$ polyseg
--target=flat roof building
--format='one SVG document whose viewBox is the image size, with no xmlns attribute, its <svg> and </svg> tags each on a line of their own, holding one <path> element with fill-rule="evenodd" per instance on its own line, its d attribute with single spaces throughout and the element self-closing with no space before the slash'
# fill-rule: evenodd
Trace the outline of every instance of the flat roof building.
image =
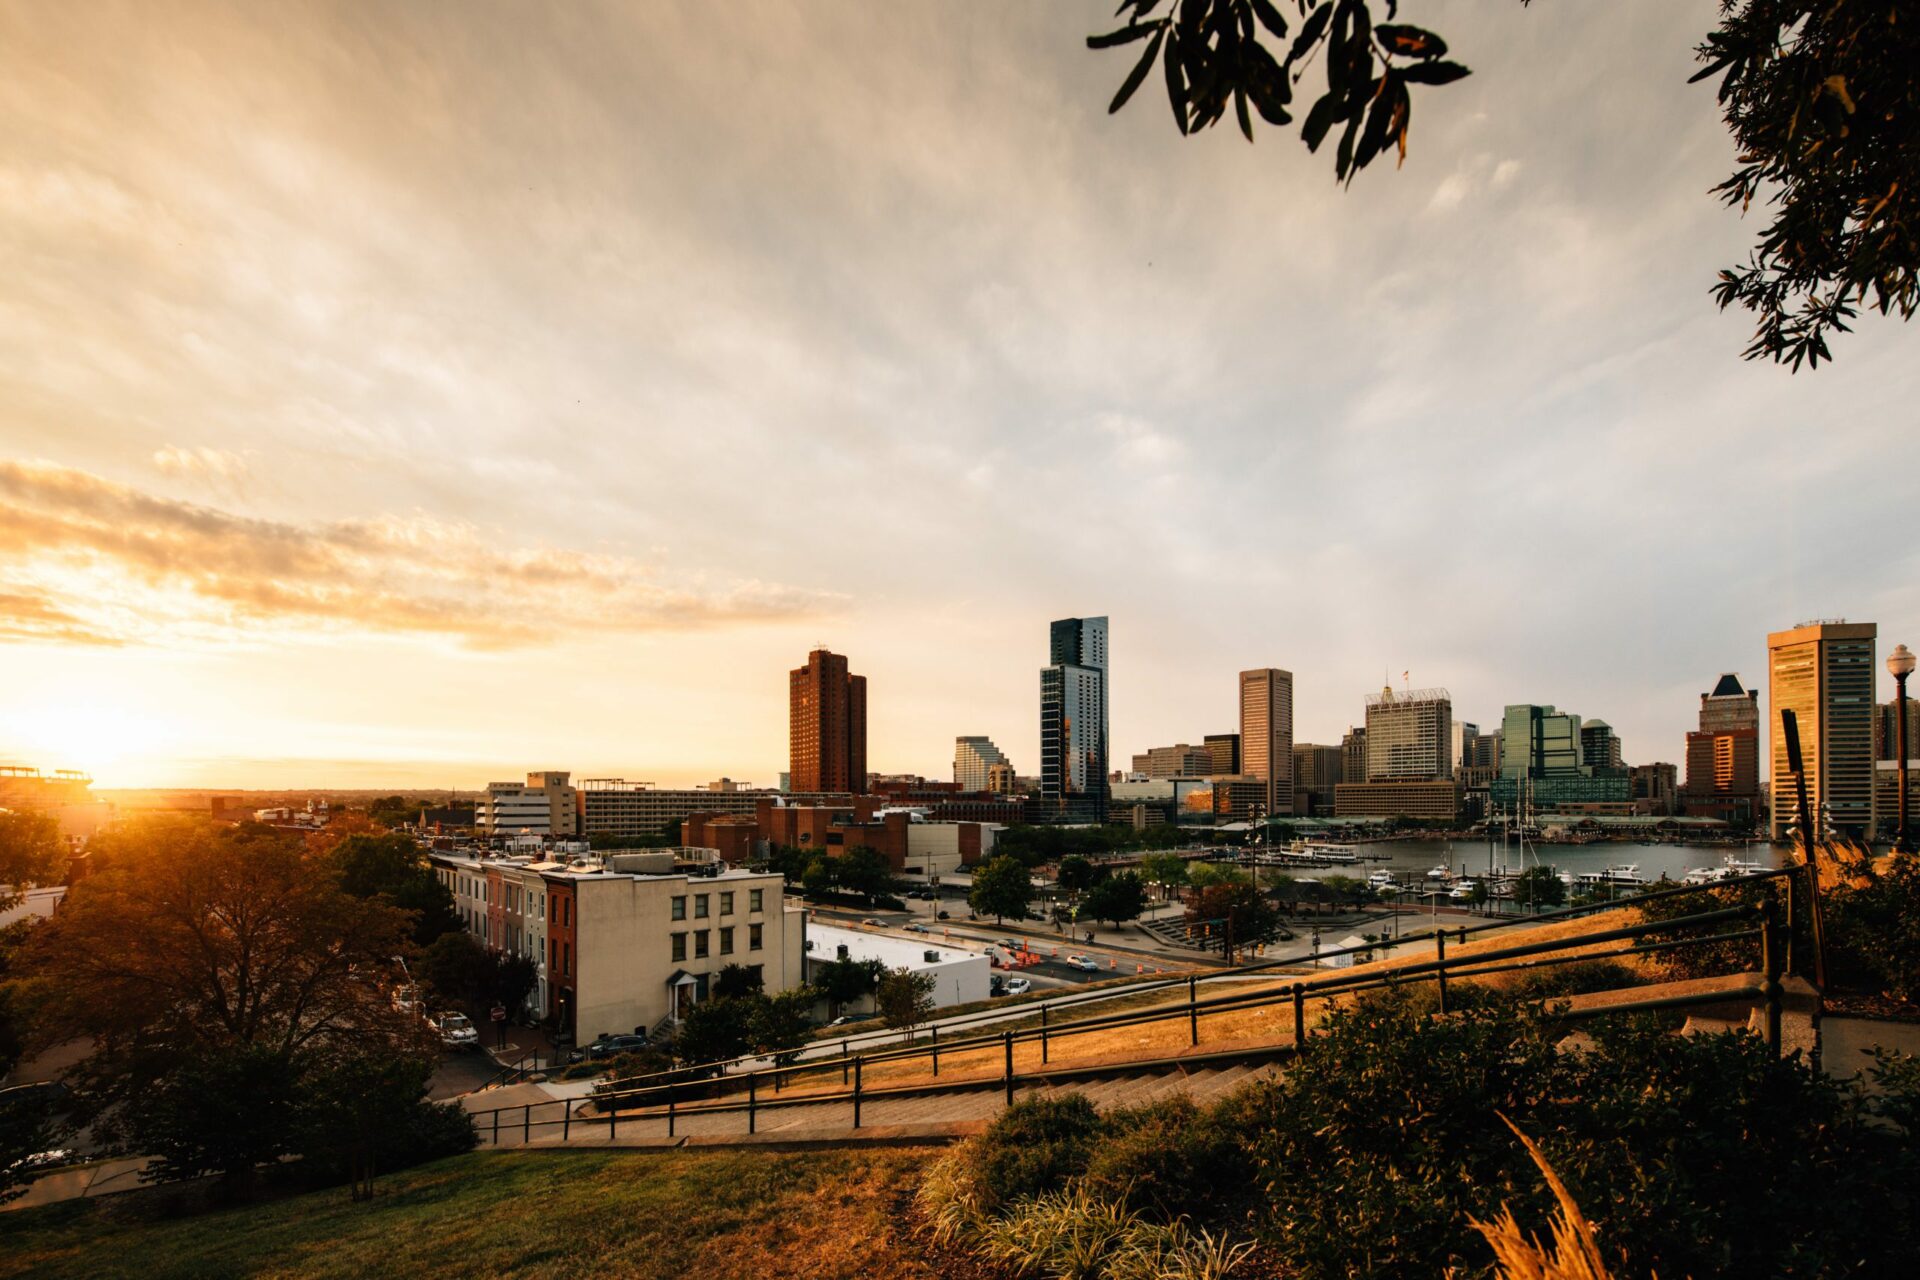
<svg viewBox="0 0 1920 1280">
<path fill-rule="evenodd" d="M 1768 636 L 1771 764 L 1775 792 L 1770 833 L 1775 841 L 1783 839 L 1797 803 L 1779 713 L 1786 709 L 1795 712 L 1810 804 L 1841 833 L 1866 836 L 1874 826 L 1874 750 L 1876 625 L 1833 620 L 1809 622 Z"/>
</svg>

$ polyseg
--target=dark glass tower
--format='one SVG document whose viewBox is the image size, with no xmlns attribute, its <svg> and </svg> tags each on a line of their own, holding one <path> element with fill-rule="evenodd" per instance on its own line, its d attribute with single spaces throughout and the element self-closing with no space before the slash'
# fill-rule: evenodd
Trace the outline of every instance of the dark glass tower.
<svg viewBox="0 0 1920 1280">
<path fill-rule="evenodd" d="M 1050 664 L 1041 671 L 1041 794 L 1052 820 L 1062 822 L 1104 822 L 1107 810 L 1108 740 L 1107 705 L 1108 621 L 1106 617 L 1062 619 L 1050 624 Z"/>
</svg>

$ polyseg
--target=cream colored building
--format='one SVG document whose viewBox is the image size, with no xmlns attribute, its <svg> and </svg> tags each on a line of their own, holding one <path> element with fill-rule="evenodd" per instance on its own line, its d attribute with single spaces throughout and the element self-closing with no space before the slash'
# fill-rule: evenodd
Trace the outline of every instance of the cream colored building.
<svg viewBox="0 0 1920 1280">
<path fill-rule="evenodd" d="M 562 771 L 528 772 L 524 785 L 511 782 L 490 782 L 476 806 L 475 825 L 483 834 L 504 836 L 524 833 L 539 836 L 566 837 L 580 831 L 576 809 L 576 791 L 570 782 L 570 773 Z"/>
</svg>

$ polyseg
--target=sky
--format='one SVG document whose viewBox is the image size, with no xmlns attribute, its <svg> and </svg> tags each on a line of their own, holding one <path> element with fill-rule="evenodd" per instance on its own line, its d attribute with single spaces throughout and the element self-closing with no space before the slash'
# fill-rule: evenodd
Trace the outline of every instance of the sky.
<svg viewBox="0 0 1920 1280">
<path fill-rule="evenodd" d="M 1472 77 L 1416 96 L 1406 163 L 1378 162 L 1344 190 L 1290 129 L 1181 138 L 1153 81 L 1117 116 L 1104 109 L 1130 61 L 1083 47 L 1111 18 L 1106 3 L 169 5 L 0 1 L 0 762 L 89 769 L 102 786 L 469 787 L 547 767 L 682 786 L 724 776 L 769 785 L 786 765 L 786 672 L 824 644 L 868 677 L 870 767 L 948 777 L 955 736 L 988 733 L 1023 772 L 1038 772 L 1037 687 L 1053 617 L 1110 616 L 1112 756 L 1235 729 L 1238 670 L 1273 665 L 1294 672 L 1296 741 L 1337 742 L 1384 679 L 1451 690 L 1456 717 L 1491 726 L 1509 702 L 1547 702 L 1614 725 L 1629 761 L 1679 760 L 1702 693 L 1727 669 L 1765 686 L 1765 633 L 1813 616 L 1879 622 L 1882 650 L 1920 635 L 1912 457 L 1920 333 L 1870 315 L 1816 374 L 1741 361 L 1752 324 L 1708 297 L 1761 227 L 1709 194 L 1734 159 L 1709 86 L 1685 83 L 1715 0 L 1533 5 L 1407 0 L 1400 16 L 1443 33 Z"/>
</svg>

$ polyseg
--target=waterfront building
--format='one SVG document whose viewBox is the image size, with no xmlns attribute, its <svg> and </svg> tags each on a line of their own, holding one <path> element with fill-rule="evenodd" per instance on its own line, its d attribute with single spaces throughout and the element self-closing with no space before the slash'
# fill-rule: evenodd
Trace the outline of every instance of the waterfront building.
<svg viewBox="0 0 1920 1280">
<path fill-rule="evenodd" d="M 1335 788 L 1344 780 L 1343 753 L 1341 746 L 1300 743 L 1293 747 L 1293 812 L 1297 815 L 1328 815 L 1333 813 L 1335 805 Z"/>
<path fill-rule="evenodd" d="M 1011 768 L 1005 755 L 986 735 L 956 737 L 953 779 L 961 791 L 976 792 L 992 790 L 992 772 L 995 766 L 1002 766 L 1011 777 Z"/>
<path fill-rule="evenodd" d="M 1561 712 L 1551 705 L 1517 704 L 1506 707 L 1502 722 L 1499 773 L 1489 785 L 1488 797 L 1491 804 L 1512 810 L 1524 804 L 1540 811 L 1631 814 L 1634 810 L 1630 777 L 1624 769 L 1597 770 L 1587 763 L 1580 716 Z"/>
<path fill-rule="evenodd" d="M 1342 769 L 1343 781 L 1365 781 L 1367 776 L 1367 736 L 1365 727 L 1350 727 L 1342 738 Z"/>
<path fill-rule="evenodd" d="M 1722 673 L 1711 692 L 1700 694 L 1699 728 L 1686 734 L 1685 782 L 1680 802 L 1685 815 L 1716 818 L 1738 827 L 1750 827 L 1763 811 L 1760 802 L 1758 691 L 1745 689 L 1736 673 Z"/>
<path fill-rule="evenodd" d="M 802 792 L 864 792 L 867 788 L 866 729 L 867 686 L 865 677 L 850 673 L 847 658 L 825 649 L 812 650 L 805 665 L 790 672 L 790 766 L 791 789 Z"/>
<path fill-rule="evenodd" d="M 1402 779 L 1341 783 L 1335 787 L 1335 814 L 1339 817 L 1398 817 L 1450 824 L 1459 816 L 1462 796 L 1457 782 L 1448 779 Z"/>
<path fill-rule="evenodd" d="M 1378 695 L 1369 695 L 1366 708 L 1367 769 L 1363 781 L 1424 781 L 1453 777 L 1451 706 L 1450 693 L 1440 688 L 1396 692 L 1388 685 Z"/>
<path fill-rule="evenodd" d="M 1605 721 L 1595 719 L 1583 722 L 1581 729 L 1582 764 L 1597 774 L 1606 771 L 1616 771 L 1624 768 L 1620 738 Z"/>
<path fill-rule="evenodd" d="M 1048 821 L 1101 823 L 1106 818 L 1108 776 L 1108 621 L 1106 617 L 1057 619 L 1050 626 L 1049 665 L 1042 669 L 1040 682 L 1041 798 Z"/>
<path fill-rule="evenodd" d="M 1774 799 L 1770 832 L 1775 841 L 1783 838 L 1797 806 L 1779 713 L 1786 709 L 1795 711 L 1810 804 L 1841 833 L 1862 837 L 1873 828 L 1874 802 L 1873 774 L 1877 627 L 1873 623 L 1855 624 L 1835 620 L 1808 622 L 1768 636 L 1771 767 Z"/>
<path fill-rule="evenodd" d="M 1267 785 L 1263 802 L 1267 815 L 1280 815 L 1292 812 L 1293 792 L 1293 679 L 1290 672 L 1275 668 L 1242 670 L 1239 677 L 1240 736 L 1243 773 Z"/>
<path fill-rule="evenodd" d="M 1677 768 L 1673 763 L 1655 762 L 1631 767 L 1628 772 L 1632 798 L 1638 811 L 1644 814 L 1666 816 L 1676 813 Z"/>
<path fill-rule="evenodd" d="M 1205 777 L 1213 772 L 1214 755 L 1208 749 L 1182 743 L 1169 746 L 1150 748 L 1147 752 L 1135 754 L 1132 758 L 1132 772 L 1150 779 Z"/>
<path fill-rule="evenodd" d="M 1210 765 L 1206 772 L 1210 776 L 1225 776 L 1238 774 L 1241 769 L 1241 736 L 1237 733 L 1204 735 L 1203 746 L 1211 756 Z"/>
</svg>

